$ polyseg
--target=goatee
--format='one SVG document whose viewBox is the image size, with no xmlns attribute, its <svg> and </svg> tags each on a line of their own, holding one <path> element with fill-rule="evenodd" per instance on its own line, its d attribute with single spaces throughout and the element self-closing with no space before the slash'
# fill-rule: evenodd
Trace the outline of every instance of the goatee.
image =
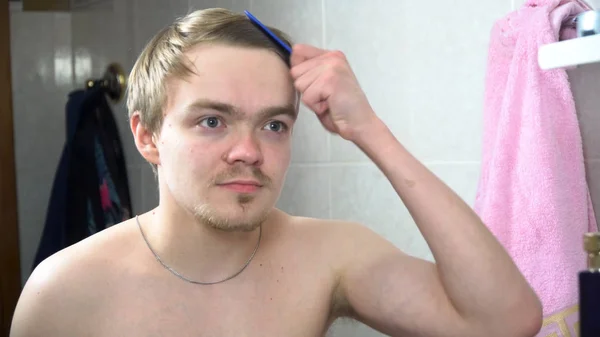
<svg viewBox="0 0 600 337">
<path fill-rule="evenodd" d="M 213 208 L 207 204 L 198 205 L 194 210 L 194 216 L 199 223 L 203 223 L 212 228 L 227 232 L 251 232 L 258 228 L 267 218 L 270 212 L 265 210 L 255 217 L 242 216 L 243 219 L 237 220 L 230 217 L 221 215 Z M 242 212 L 246 215 L 246 208 Z M 243 204 L 239 205 L 243 208 L 245 208 Z"/>
</svg>

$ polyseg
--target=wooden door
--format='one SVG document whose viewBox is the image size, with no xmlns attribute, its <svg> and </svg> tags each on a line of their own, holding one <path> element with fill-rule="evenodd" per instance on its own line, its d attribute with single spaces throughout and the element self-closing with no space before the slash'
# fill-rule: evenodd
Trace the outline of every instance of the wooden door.
<svg viewBox="0 0 600 337">
<path fill-rule="evenodd" d="M 15 306 L 21 291 L 17 209 L 16 180 L 13 129 L 12 97 L 11 84 L 10 41 L 9 4 L 5 0 L 4 4 L 0 5 L 0 330 L 0 336 L 8 336 L 11 322 Z"/>
</svg>

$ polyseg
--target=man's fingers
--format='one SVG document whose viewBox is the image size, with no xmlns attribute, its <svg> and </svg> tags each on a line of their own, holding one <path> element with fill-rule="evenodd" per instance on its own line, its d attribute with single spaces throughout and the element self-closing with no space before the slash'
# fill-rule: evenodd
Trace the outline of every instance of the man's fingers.
<svg viewBox="0 0 600 337">
<path fill-rule="evenodd" d="M 323 73 L 327 66 L 323 64 L 310 68 L 306 68 L 309 69 L 298 77 L 294 76 L 295 80 L 294 84 L 296 88 L 300 93 L 304 93 L 309 86 Z"/>
<path fill-rule="evenodd" d="M 306 106 L 307 106 L 314 112 L 318 115 L 322 114 L 327 111 L 329 107 L 327 101 L 330 94 L 328 89 L 329 89 L 327 84 L 322 78 L 311 82 L 307 89 L 303 92 L 302 96 L 302 100 Z"/>
<path fill-rule="evenodd" d="M 323 113 L 316 116 L 318 117 L 318 118 L 322 124 L 329 132 L 338 133 L 339 131 L 334 122 L 332 121 L 331 116 L 329 113 Z"/>
<path fill-rule="evenodd" d="M 330 59 L 330 52 L 326 52 L 307 60 L 291 68 L 291 74 L 294 79 L 297 79 L 302 76 L 306 73 L 317 67 L 320 67 L 329 62 L 326 60 Z"/>
<path fill-rule="evenodd" d="M 301 63 L 307 60 L 318 56 L 327 52 L 327 50 L 322 49 L 312 46 L 304 44 L 297 44 L 293 46 L 292 51 L 290 62 L 292 67 Z"/>
</svg>

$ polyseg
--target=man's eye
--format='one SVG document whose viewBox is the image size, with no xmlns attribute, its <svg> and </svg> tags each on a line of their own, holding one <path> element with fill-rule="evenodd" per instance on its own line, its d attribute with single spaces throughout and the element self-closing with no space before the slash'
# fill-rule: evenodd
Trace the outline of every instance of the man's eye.
<svg viewBox="0 0 600 337">
<path fill-rule="evenodd" d="M 200 122 L 200 124 L 201 126 L 209 128 L 215 128 L 220 126 L 221 121 L 216 117 L 209 117 L 204 119 Z"/>
<path fill-rule="evenodd" d="M 283 123 L 278 121 L 274 121 L 270 122 L 264 127 L 268 130 L 276 132 L 281 132 L 285 131 L 287 126 Z"/>
</svg>

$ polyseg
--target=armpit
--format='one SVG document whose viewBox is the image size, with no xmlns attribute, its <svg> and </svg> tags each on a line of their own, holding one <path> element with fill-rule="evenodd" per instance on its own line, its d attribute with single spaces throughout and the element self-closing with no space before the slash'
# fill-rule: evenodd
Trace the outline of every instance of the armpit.
<svg viewBox="0 0 600 337">
<path fill-rule="evenodd" d="M 356 319 L 356 313 L 347 299 L 342 288 L 341 283 L 339 277 L 336 281 L 335 286 L 332 292 L 331 309 L 330 316 L 332 322 L 338 318 L 344 317 Z"/>
</svg>

